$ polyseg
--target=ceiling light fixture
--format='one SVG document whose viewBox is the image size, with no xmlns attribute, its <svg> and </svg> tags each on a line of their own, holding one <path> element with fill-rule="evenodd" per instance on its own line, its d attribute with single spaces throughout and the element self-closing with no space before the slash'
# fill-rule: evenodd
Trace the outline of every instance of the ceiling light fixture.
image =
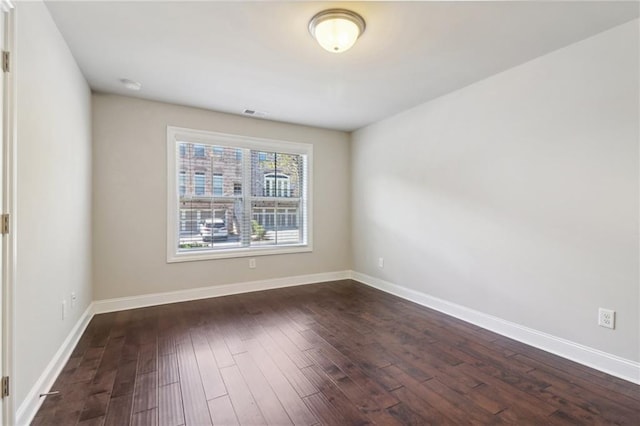
<svg viewBox="0 0 640 426">
<path fill-rule="evenodd" d="M 134 91 L 139 91 L 143 85 L 139 82 L 124 78 L 123 78 L 121 79 L 120 80 L 121 84 L 127 89 Z"/>
<path fill-rule="evenodd" d="M 311 34 L 325 50 L 335 53 L 340 53 L 349 49 L 353 46 L 360 35 L 364 32 L 366 25 L 364 19 L 359 15 L 354 12 L 343 9 L 330 9 L 317 13 L 311 20 L 308 27 Z"/>
</svg>

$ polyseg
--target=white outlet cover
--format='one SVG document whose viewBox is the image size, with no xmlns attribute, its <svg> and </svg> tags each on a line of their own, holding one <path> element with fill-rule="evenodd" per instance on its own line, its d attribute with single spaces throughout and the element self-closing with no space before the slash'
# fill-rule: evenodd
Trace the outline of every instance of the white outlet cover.
<svg viewBox="0 0 640 426">
<path fill-rule="evenodd" d="M 603 308 L 599 308 L 598 313 L 598 325 L 602 327 L 613 329 L 615 328 L 615 311 L 608 309 Z"/>
</svg>

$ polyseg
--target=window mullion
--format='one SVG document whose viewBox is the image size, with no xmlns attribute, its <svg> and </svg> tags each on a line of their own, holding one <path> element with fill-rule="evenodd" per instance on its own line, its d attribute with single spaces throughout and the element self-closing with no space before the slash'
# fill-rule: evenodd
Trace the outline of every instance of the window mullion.
<svg viewBox="0 0 640 426">
<path fill-rule="evenodd" d="M 297 212 L 297 225 L 299 229 L 298 235 L 301 242 L 307 243 L 308 239 L 308 232 L 310 232 L 307 222 L 308 214 L 306 210 L 308 207 L 308 202 L 307 204 L 309 187 L 308 180 L 309 177 L 308 172 L 308 159 L 306 156 L 303 160 L 303 169 L 299 171 L 301 178 L 301 182 L 300 189 Z"/>
<path fill-rule="evenodd" d="M 274 203 L 274 233 L 275 245 L 277 246 L 279 242 L 278 239 L 279 232 L 278 215 L 278 182 L 279 184 L 278 176 L 279 172 L 278 163 L 278 154 L 276 151 L 274 154 L 274 193 L 272 194 L 275 198 Z"/>
<path fill-rule="evenodd" d="M 251 174 L 252 166 L 252 157 L 250 149 L 242 149 L 243 154 L 242 159 L 243 172 L 242 175 L 242 195 L 241 195 L 243 202 L 243 218 L 241 226 L 241 243 L 242 247 L 249 247 L 251 242 L 252 226 L 252 178 Z"/>
</svg>

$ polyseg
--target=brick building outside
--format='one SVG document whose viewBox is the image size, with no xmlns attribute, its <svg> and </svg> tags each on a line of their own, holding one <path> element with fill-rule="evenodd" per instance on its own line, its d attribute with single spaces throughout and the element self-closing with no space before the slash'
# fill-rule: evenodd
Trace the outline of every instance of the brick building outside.
<svg viewBox="0 0 640 426">
<path fill-rule="evenodd" d="M 179 174 L 178 185 L 180 208 L 180 237 L 191 237 L 199 234 L 201 225 L 206 219 L 217 218 L 223 219 L 230 235 L 239 235 L 242 228 L 241 224 L 245 214 L 244 200 L 246 188 L 243 188 L 245 182 L 250 182 L 251 199 L 250 218 L 266 230 L 297 229 L 301 222 L 300 199 L 302 195 L 303 163 L 302 156 L 293 154 L 279 154 L 227 147 L 203 145 L 188 143 L 179 143 Z M 249 161 L 246 165 L 242 157 L 249 157 Z M 249 173 L 250 179 L 243 178 Z"/>
</svg>

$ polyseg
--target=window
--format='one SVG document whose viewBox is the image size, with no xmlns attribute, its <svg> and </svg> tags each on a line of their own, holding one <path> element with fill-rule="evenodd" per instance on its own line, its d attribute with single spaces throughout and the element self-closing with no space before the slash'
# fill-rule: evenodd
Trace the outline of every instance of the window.
<svg viewBox="0 0 640 426">
<path fill-rule="evenodd" d="M 204 195 L 205 193 L 205 173 L 203 172 L 195 172 L 194 179 L 195 195 Z"/>
<path fill-rule="evenodd" d="M 179 192 L 182 197 L 186 194 L 186 172 L 184 171 L 180 171 L 179 174 Z"/>
<path fill-rule="evenodd" d="M 223 194 L 223 178 L 222 174 L 213 174 L 213 195 L 216 196 L 222 196 Z"/>
<path fill-rule="evenodd" d="M 312 164 L 312 145 L 263 139 L 168 127 L 168 174 L 169 178 L 167 256 L 169 262 L 311 251 L 312 224 L 310 211 Z M 191 191 L 186 181 L 188 176 L 193 176 Z M 201 161 L 208 150 L 211 154 L 206 161 Z"/>
<path fill-rule="evenodd" d="M 269 173 L 264 174 L 264 195 L 272 197 L 288 197 L 290 194 L 290 180 L 289 176 L 283 174 Z"/>
<path fill-rule="evenodd" d="M 196 157 L 200 157 L 202 158 L 206 156 L 205 151 L 205 146 L 203 145 L 195 145 L 193 146 L 194 156 Z"/>
</svg>

